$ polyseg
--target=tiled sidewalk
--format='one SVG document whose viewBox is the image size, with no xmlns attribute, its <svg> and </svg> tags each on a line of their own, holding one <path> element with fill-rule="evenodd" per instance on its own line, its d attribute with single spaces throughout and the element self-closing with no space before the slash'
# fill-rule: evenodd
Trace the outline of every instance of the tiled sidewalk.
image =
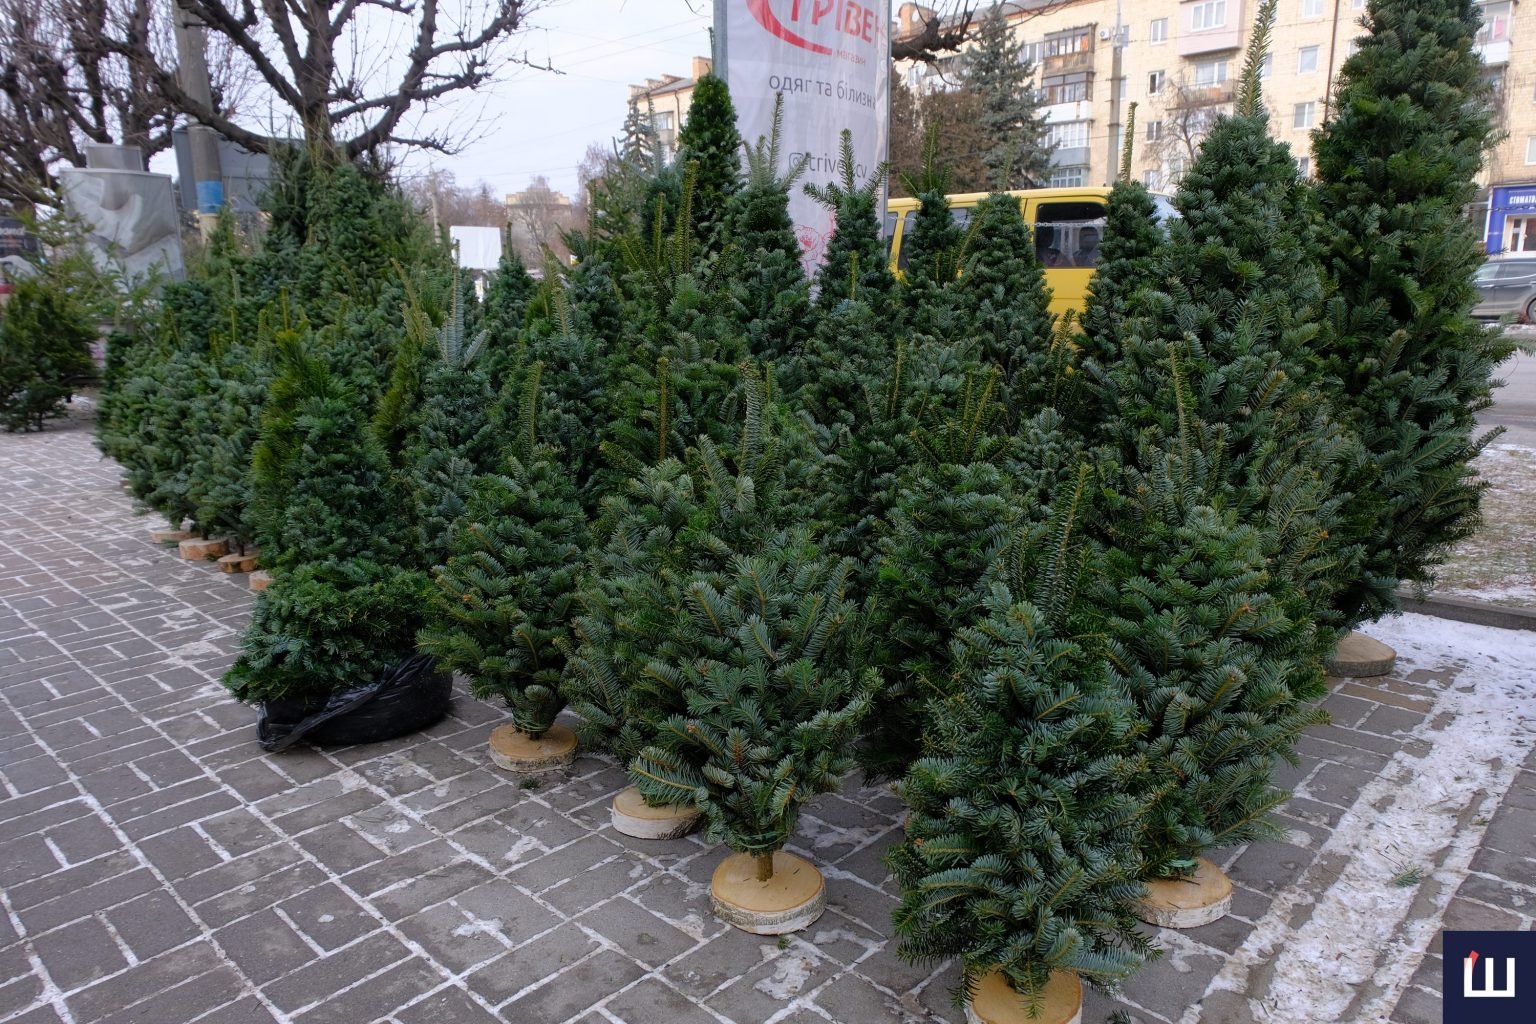
<svg viewBox="0 0 1536 1024">
<path fill-rule="evenodd" d="M 500 711 L 459 693 L 451 717 L 425 733 L 374 747 L 264 755 L 255 744 L 252 712 L 230 700 L 219 683 L 251 603 L 242 578 L 179 560 L 147 539 L 155 521 L 134 515 L 113 467 L 93 452 L 87 424 L 76 421 L 34 436 L 0 436 L 0 954 L 0 1020 L 24 1022 L 248 1022 L 606 1024 L 792 1024 L 962 1020 L 949 1001 L 953 967 L 914 968 L 896 957 L 889 942 L 893 889 L 880 863 L 904 812 L 889 791 L 856 785 L 814 802 L 794 846 L 824 868 L 830 909 L 810 931 L 782 941 L 749 936 L 713 920 L 706 885 L 721 852 L 693 839 L 647 844 L 614 833 L 606 809 L 624 774 L 599 758 L 582 757 L 570 773 L 523 786 L 487 764 L 483 745 Z M 1373 781 L 1392 765 L 1430 753 L 1436 693 L 1455 679 L 1450 670 L 1377 684 L 1346 684 L 1328 700 L 1337 722 L 1305 740 L 1305 767 L 1286 776 L 1306 793 L 1285 809 L 1291 842 L 1256 845 L 1229 858 L 1238 892 L 1232 917 L 1167 941 L 1169 954 L 1127 984 L 1121 1005 L 1092 995 L 1084 1020 L 1101 1022 L 1116 1004 L 1140 1021 L 1264 1021 L 1266 976 L 1254 971 L 1241 997 L 1212 982 L 1256 932 L 1303 928 L 1307 892 L 1324 890 L 1344 868 L 1328 844 Z M 1453 927 L 1530 927 L 1536 901 L 1536 755 L 1468 826 L 1483 843 L 1444 916 Z M 1392 951 L 1418 967 L 1412 984 L 1375 992 L 1362 985 L 1359 1004 L 1386 1007 L 1379 1019 L 1415 1024 L 1438 1022 L 1438 964 L 1427 940 Z M 1419 894 L 1417 919 L 1436 921 L 1452 891 L 1434 874 Z"/>
</svg>

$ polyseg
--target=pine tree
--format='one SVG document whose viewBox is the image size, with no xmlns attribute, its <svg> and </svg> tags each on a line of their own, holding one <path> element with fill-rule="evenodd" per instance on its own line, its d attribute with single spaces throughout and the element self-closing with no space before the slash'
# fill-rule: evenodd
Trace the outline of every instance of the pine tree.
<svg viewBox="0 0 1536 1024">
<path fill-rule="evenodd" d="M 736 116 L 727 85 L 722 78 L 709 74 L 698 79 L 687 118 L 678 134 L 678 160 L 680 164 L 696 163 L 698 168 L 692 204 L 695 230 L 707 252 L 719 252 L 724 244 L 734 198 L 741 189 L 741 138 L 736 127 Z"/>
<path fill-rule="evenodd" d="M 1105 674 L 1105 659 L 1088 639 L 1094 629 L 1077 582 L 1094 569 L 1074 538 L 1085 474 L 1051 521 L 1028 527 L 1012 548 L 1020 558 L 990 575 L 976 623 L 959 630 L 950 646 L 953 678 L 925 715 L 927 751 L 902 781 L 899 792 L 912 808 L 903 840 L 887 855 L 903 894 L 894 918 L 903 957 L 921 961 L 960 957 L 965 993 L 973 992 L 984 976 L 997 969 L 1028 1006 L 1035 1007 L 1052 971 L 1067 971 L 1099 983 L 1116 983 L 1151 953 L 1131 907 L 1142 892 L 1140 841 L 1151 806 L 1147 759 L 1134 750 L 1139 720 L 1127 693 Z"/>
<path fill-rule="evenodd" d="M 1032 84 L 1035 67 L 1021 57 L 1020 46 L 1009 27 L 1002 3 L 994 3 L 978 22 L 974 47 L 966 52 L 961 79 L 965 89 L 980 96 L 982 104 L 980 127 L 989 144 L 982 157 L 994 188 L 1002 190 L 1038 187 L 1047 180 L 1053 147 L 1048 141 L 1044 118 L 1039 110 L 1040 101 Z"/>
<path fill-rule="evenodd" d="M 1336 115 L 1315 134 L 1319 198 L 1332 294 L 1318 347 L 1337 382 L 1333 398 L 1366 447 L 1367 459 L 1344 484 L 1353 494 L 1343 517 L 1351 536 L 1364 545 L 1364 564 L 1335 602 L 1346 628 L 1396 610 L 1399 581 L 1428 584 L 1449 548 L 1477 528 L 1482 488 L 1468 466 L 1497 432 L 1478 435 L 1474 415 L 1489 405 L 1492 373 L 1512 348 L 1467 316 L 1478 299 L 1471 275 L 1481 261 L 1479 232 L 1463 212 L 1473 201 L 1484 156 L 1495 134 L 1475 45 L 1481 9 L 1467 0 L 1408 3 L 1403 0 L 1374 0 L 1366 14 L 1367 33 L 1342 67 L 1336 90 Z"/>
<path fill-rule="evenodd" d="M 509 228 L 503 238 L 503 247 L 497 268 L 488 278 L 483 305 L 483 324 L 487 338 L 481 362 L 492 387 L 499 389 L 517 358 L 518 349 L 523 337 L 523 329 L 528 305 L 537 287 L 511 241 Z"/>
<path fill-rule="evenodd" d="M 881 239 L 877 208 L 885 176 L 885 165 L 878 165 L 862 187 L 858 186 L 851 132 L 846 129 L 841 134 L 840 181 L 822 185 L 806 184 L 806 193 L 836 214 L 836 227 L 827 247 L 824 261 L 816 274 L 817 308 L 822 314 L 832 309 L 850 293 L 850 281 L 855 282 L 852 291 L 881 315 L 886 313 L 894 288 Z"/>
<path fill-rule="evenodd" d="M 427 625 L 419 637 L 421 649 L 437 657 L 444 667 L 466 673 L 477 698 L 505 700 L 515 726 L 537 740 L 550 727 L 565 703 L 559 689 L 578 574 L 586 544 L 586 520 L 558 451 L 535 441 L 541 365 L 530 374 L 524 388 L 524 411 L 516 440 L 500 473 L 474 477 L 463 522 L 457 529 L 448 563 L 437 570 Z"/>
<path fill-rule="evenodd" d="M 95 338 L 80 307 L 60 286 L 23 278 L 0 315 L 0 423 L 8 431 L 41 430 L 46 420 L 65 416 L 64 406 L 79 386 L 92 378 L 95 372 L 88 345 Z"/>
<path fill-rule="evenodd" d="M 961 290 L 954 283 L 964 272 L 977 223 L 973 218 L 969 232 L 962 229 L 954 218 L 947 196 L 952 187 L 949 165 L 941 162 L 938 126 L 931 126 L 925 138 L 922 168 L 915 174 L 903 175 L 904 188 L 920 200 L 909 230 L 904 232 L 901 251 L 905 262 L 901 293 L 907 321 L 913 334 L 948 341 L 968 336 L 972 325 L 962 308 Z"/>
</svg>

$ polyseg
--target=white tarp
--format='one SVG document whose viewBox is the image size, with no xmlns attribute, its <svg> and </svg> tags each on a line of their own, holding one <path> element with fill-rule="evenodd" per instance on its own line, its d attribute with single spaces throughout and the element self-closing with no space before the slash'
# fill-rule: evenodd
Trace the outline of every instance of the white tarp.
<svg viewBox="0 0 1536 1024">
<path fill-rule="evenodd" d="M 802 182 L 823 184 L 840 178 L 840 131 L 851 129 L 858 185 L 862 185 L 886 157 L 889 131 L 890 0 L 716 0 L 715 19 L 721 58 L 737 115 L 740 134 L 749 144 L 770 133 L 776 92 L 784 95 L 782 158 L 793 161 L 803 154 L 810 158 Z M 798 182 L 791 195 L 790 212 L 808 270 L 819 264 L 835 225 L 834 215 L 804 194 Z"/>
<path fill-rule="evenodd" d="M 66 167 L 58 173 L 67 208 L 90 227 L 90 239 L 99 262 L 119 269 L 129 281 L 136 281 L 154 271 L 179 280 L 184 273 L 177 210 L 170 176 L 129 170 Z"/>
<path fill-rule="evenodd" d="M 496 269 L 502 254 L 502 230 L 494 227 L 460 226 L 450 226 L 449 233 L 457 253 L 458 265 L 463 268 L 474 270 L 489 271 Z"/>
</svg>

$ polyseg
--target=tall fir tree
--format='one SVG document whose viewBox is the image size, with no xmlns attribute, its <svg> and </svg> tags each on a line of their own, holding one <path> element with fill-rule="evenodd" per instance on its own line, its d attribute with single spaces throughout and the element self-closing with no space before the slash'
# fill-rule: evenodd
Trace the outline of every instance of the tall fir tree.
<svg viewBox="0 0 1536 1024">
<path fill-rule="evenodd" d="M 678 134 L 678 163 L 685 165 L 696 162 L 697 168 L 692 205 L 695 232 L 706 252 L 718 253 L 725 245 L 733 200 L 742 187 L 741 155 L 742 141 L 736 125 L 736 113 L 725 81 L 711 73 L 697 80 L 687 118 Z"/>
<path fill-rule="evenodd" d="M 1040 187 L 1049 177 L 1050 158 L 1055 148 L 1049 142 L 1040 98 L 1033 85 L 1035 67 L 1022 56 L 1020 43 L 1014 36 L 1001 2 L 992 4 L 979 21 L 975 37 L 975 46 L 966 52 L 960 77 L 965 89 L 978 95 L 981 101 L 980 127 L 988 144 L 982 158 L 991 178 L 990 187 L 1001 190 Z"/>
<path fill-rule="evenodd" d="M 1335 599 L 1346 627 L 1396 611 L 1399 582 L 1429 585 L 1449 549 L 1477 528 L 1483 488 L 1469 464 L 1497 432 L 1478 434 L 1474 416 L 1491 403 L 1492 374 L 1512 347 L 1468 316 L 1479 296 L 1471 278 L 1481 260 L 1479 231 L 1464 214 L 1478 192 L 1477 176 L 1496 133 L 1476 43 L 1482 8 L 1468 0 L 1372 0 L 1357 51 L 1344 62 L 1336 88 L 1335 116 L 1314 134 L 1320 204 L 1331 294 L 1318 347 L 1336 384 L 1332 395 L 1344 419 L 1359 433 L 1368 456 L 1344 484 L 1353 493 L 1343 517 L 1350 535 L 1365 548 L 1359 575 Z"/>
</svg>

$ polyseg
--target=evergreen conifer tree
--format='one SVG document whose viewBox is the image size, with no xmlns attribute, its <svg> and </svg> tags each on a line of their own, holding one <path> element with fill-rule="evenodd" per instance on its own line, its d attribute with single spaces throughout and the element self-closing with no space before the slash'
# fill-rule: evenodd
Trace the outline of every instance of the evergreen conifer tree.
<svg viewBox="0 0 1536 1024">
<path fill-rule="evenodd" d="M 421 649 L 437 657 L 444 667 L 466 673 L 477 698 L 501 698 L 510 707 L 514 726 L 536 740 L 546 732 L 565 703 L 558 687 L 569 643 L 560 643 L 567 635 L 577 579 L 586 543 L 586 520 L 558 451 L 536 442 L 538 396 L 542 366 L 536 366 L 524 384 L 524 410 L 515 440 L 500 473 L 474 477 L 463 521 L 456 532 L 447 565 L 438 568 L 426 626 L 420 637 Z"/>
<path fill-rule="evenodd" d="M 885 165 L 877 167 L 862 187 L 858 185 L 851 132 L 846 129 L 841 134 L 840 180 L 822 186 L 806 184 L 806 193 L 835 213 L 836 227 L 827 247 L 824 262 L 817 272 L 815 284 L 819 292 L 816 301 L 818 311 L 824 313 L 832 309 L 853 291 L 881 315 L 886 315 L 894 287 L 881 239 L 877 207 L 885 175 Z"/>
<path fill-rule="evenodd" d="M 1150 953 L 1150 944 L 1138 929 L 1132 903 L 1142 894 L 1140 841 L 1150 811 L 1148 762 L 1134 747 L 1140 725 L 1134 703 L 1105 671 L 1106 662 L 1088 637 L 1095 631 L 1078 583 L 1091 569 L 1089 553 L 1075 540 L 1087 472 L 1049 521 L 1027 526 L 1012 548 L 1018 558 L 991 573 L 975 623 L 958 631 L 951 644 L 952 679 L 947 693 L 935 697 L 925 717 L 927 751 L 899 786 L 912 811 L 903 840 L 887 855 L 903 894 L 894 918 L 903 957 L 923 961 L 959 956 L 967 995 L 992 971 L 998 971 L 1033 1013 L 1052 971 L 1066 971 L 1099 983 L 1118 983 Z"/>
<path fill-rule="evenodd" d="M 23 278 L 0 315 L 0 423 L 8 431 L 41 430 L 45 421 L 65 415 L 64 406 L 78 386 L 95 376 L 88 345 L 94 336 L 79 305 L 60 285 Z"/>
<path fill-rule="evenodd" d="M 903 236 L 901 252 L 904 261 L 902 297 L 908 324 L 914 335 L 923 335 L 940 340 L 952 340 L 968 335 L 971 324 L 961 309 L 961 292 L 955 281 L 964 271 L 968 250 L 977 224 L 973 218 L 969 232 L 963 230 L 955 220 L 948 200 L 951 178 L 948 165 L 940 162 L 938 126 L 930 126 L 925 138 L 922 169 L 915 175 L 903 175 L 904 188 L 919 199 L 919 206 Z"/>
<path fill-rule="evenodd" d="M 1495 133 L 1475 42 L 1482 9 L 1467 0 L 1372 0 L 1358 50 L 1344 62 L 1336 89 L 1336 115 L 1315 134 L 1319 203 L 1323 217 L 1327 270 L 1333 290 L 1318 347 L 1336 381 L 1334 400 L 1363 443 L 1368 457 L 1344 483 L 1353 493 L 1343 517 L 1349 533 L 1364 546 L 1364 564 L 1335 600 L 1348 628 L 1396 609 L 1399 581 L 1428 584 L 1451 545 L 1470 535 L 1478 523 L 1481 490 L 1468 465 L 1495 434 L 1476 435 L 1475 413 L 1489 405 L 1493 370 L 1510 352 L 1510 345 L 1469 319 L 1470 308 L 1479 300 L 1471 275 L 1481 261 L 1479 232 L 1463 211 L 1473 202 L 1482 161 Z"/>
<path fill-rule="evenodd" d="M 678 134 L 678 160 L 680 164 L 696 163 L 698 167 L 692 201 L 694 228 L 706 251 L 717 252 L 724 246 L 734 198 L 741 190 L 741 158 L 742 140 L 737 129 L 735 112 L 725 80 L 708 73 L 696 83 L 687 118 Z"/>
<path fill-rule="evenodd" d="M 1045 122 L 1032 81 L 1035 68 L 1021 56 L 1020 43 L 1014 37 L 1001 3 L 994 3 L 979 20 L 973 47 L 965 53 L 961 79 L 965 88 L 981 97 L 981 127 L 983 136 L 991 142 L 982 157 L 994 188 L 1002 190 L 1038 187 L 1047 180 L 1053 147 L 1048 141 Z"/>
</svg>

